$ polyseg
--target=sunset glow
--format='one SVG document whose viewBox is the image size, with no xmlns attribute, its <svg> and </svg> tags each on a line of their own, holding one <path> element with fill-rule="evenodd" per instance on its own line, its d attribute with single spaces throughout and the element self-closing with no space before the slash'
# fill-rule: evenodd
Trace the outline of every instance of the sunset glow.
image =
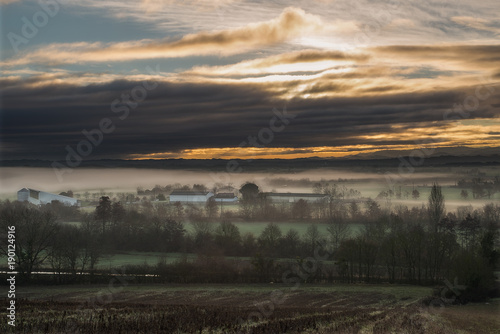
<svg viewBox="0 0 500 334">
<path fill-rule="evenodd" d="M 461 0 L 451 8 L 430 4 L 425 8 L 415 3 L 400 3 L 390 6 L 383 1 L 361 2 L 354 6 L 345 1 L 314 1 L 306 8 L 299 2 L 286 4 L 232 0 L 217 2 L 197 1 L 197 6 L 179 1 L 90 1 L 67 1 L 34 38 L 22 37 L 22 21 L 5 20 L 6 30 L 13 34 L 2 36 L 0 81 L 2 89 L 2 159 L 40 158 L 57 161 L 65 159 L 69 147 L 75 149 L 89 131 L 98 128 L 102 119 L 110 119 L 113 128 L 86 158 L 153 159 L 179 158 L 188 159 L 332 158 L 386 151 L 410 151 L 425 145 L 438 148 L 475 148 L 500 147 L 500 67 L 498 63 L 500 27 L 494 1 L 476 2 Z M 269 126 L 279 109 L 295 116 L 285 123 L 275 123 L 281 130 L 267 133 L 270 141 L 240 144 L 250 136 L 256 137 Z M 29 1 L 2 2 L 4 17 L 17 17 L 16 13 L 44 10 Z M 85 27 L 100 25 L 106 28 L 89 30 L 85 35 L 75 33 Z M 73 26 L 65 24 L 71 18 Z"/>
</svg>

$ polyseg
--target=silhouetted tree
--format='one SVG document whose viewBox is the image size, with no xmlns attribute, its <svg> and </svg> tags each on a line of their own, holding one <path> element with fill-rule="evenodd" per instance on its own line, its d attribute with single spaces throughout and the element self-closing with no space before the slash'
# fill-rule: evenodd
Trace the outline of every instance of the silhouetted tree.
<svg viewBox="0 0 500 334">
<path fill-rule="evenodd" d="M 194 230 L 194 246 L 196 251 L 201 251 L 206 250 L 213 247 L 212 246 L 214 242 L 213 233 L 213 227 L 212 223 L 211 223 L 206 220 L 201 220 L 197 221 L 191 221 L 191 224 Z"/>
<path fill-rule="evenodd" d="M 399 240 L 397 231 L 393 230 L 384 238 L 381 244 L 381 255 L 384 262 L 386 266 L 389 280 L 393 284 L 396 280 L 397 272 L 397 268 L 401 266 L 402 262 Z"/>
<path fill-rule="evenodd" d="M 462 189 L 460 194 L 461 198 L 465 200 L 466 199 L 468 198 L 468 191 L 464 189 Z"/>
<path fill-rule="evenodd" d="M 269 223 L 266 227 L 262 232 L 258 240 L 260 245 L 264 251 L 271 255 L 275 255 L 278 250 L 279 245 L 282 237 L 282 232 L 278 226 L 273 223 Z"/>
<path fill-rule="evenodd" d="M 348 282 L 353 283 L 355 279 L 357 273 L 357 269 L 358 249 L 357 241 L 353 239 L 345 239 L 341 244 L 338 250 L 336 257 L 341 264 L 346 267 L 343 268 L 347 274 Z"/>
<path fill-rule="evenodd" d="M 207 200 L 207 201 L 205 205 L 205 209 L 207 216 L 210 220 L 214 219 L 218 214 L 219 207 L 213 196 Z"/>
<path fill-rule="evenodd" d="M 442 194 L 441 187 L 436 183 L 434 183 L 431 190 L 428 201 L 428 208 L 429 216 L 431 227 L 433 231 L 437 231 L 437 227 L 440 220 L 444 217 L 445 211 L 445 204 L 444 197 Z"/>
<path fill-rule="evenodd" d="M 167 219 L 163 224 L 162 229 L 162 240 L 159 241 L 164 245 L 164 250 L 167 252 L 178 252 L 182 250 L 184 240 L 185 232 L 186 232 L 182 223 L 176 221 L 171 219 Z"/>
<path fill-rule="evenodd" d="M 74 280 L 79 269 L 81 270 L 85 264 L 82 260 L 82 254 L 84 242 L 82 233 L 80 231 L 77 227 L 68 225 L 61 226 L 56 238 L 53 241 L 49 253 L 49 261 L 54 272 L 60 273 L 63 271 L 70 271 L 73 275 Z"/>
<path fill-rule="evenodd" d="M 469 250 L 475 247 L 478 240 L 479 234 L 481 227 L 479 220 L 475 217 L 474 217 L 469 214 L 458 224 L 458 231 L 460 238 L 461 244 L 464 249 Z"/>
<path fill-rule="evenodd" d="M 420 198 L 420 192 L 416 189 L 415 188 L 412 192 L 412 198 L 416 200 Z"/>
<path fill-rule="evenodd" d="M 247 232 L 242 237 L 242 254 L 243 254 L 247 256 L 253 256 L 255 253 L 257 249 L 257 242 L 255 237 L 253 233 Z"/>
<path fill-rule="evenodd" d="M 106 224 L 110 222 L 112 218 L 112 204 L 109 197 L 107 196 L 102 196 L 99 201 L 99 203 L 95 210 L 95 219 L 101 223 L 102 229 L 102 234 L 104 235 L 106 228 Z"/>
<path fill-rule="evenodd" d="M 57 216 L 59 222 L 64 221 L 80 221 L 80 212 L 79 207 L 75 205 L 71 206 L 65 204 L 56 200 L 54 200 L 49 203 L 40 206 L 41 209 L 51 211 Z"/>
<path fill-rule="evenodd" d="M 182 221 L 184 218 L 184 208 L 181 202 L 178 201 L 174 203 L 174 217 L 176 221 Z"/>
<path fill-rule="evenodd" d="M 7 231 L 7 226 L 15 226 L 15 260 L 17 265 L 17 269 L 26 280 L 30 280 L 32 272 L 44 262 L 49 255 L 49 251 L 60 226 L 56 221 L 56 217 L 51 211 L 47 210 L 41 211 L 30 204 L 18 202 L 12 203 L 7 202 L 2 207 L 0 213 L 0 224 L 2 231 Z M 7 256 L 8 250 L 5 237 L 0 242 L 0 249 L 1 253 Z"/>
<path fill-rule="evenodd" d="M 256 201 L 258 197 L 259 192 L 259 188 L 256 184 L 248 182 L 241 187 L 239 191 L 242 195 L 242 202 L 252 203 Z"/>
<path fill-rule="evenodd" d="M 282 246 L 281 250 L 283 255 L 290 258 L 298 256 L 299 254 L 301 243 L 300 236 L 296 229 L 291 228 L 282 239 Z"/>
<path fill-rule="evenodd" d="M 85 214 L 83 218 L 81 229 L 83 236 L 84 243 L 83 247 L 83 251 L 81 255 L 82 271 L 84 270 L 87 264 L 90 270 L 91 274 L 93 274 L 96 265 L 102 256 L 104 252 L 104 237 L 99 231 L 99 226 L 100 222 L 95 219 L 95 215 Z"/>
<path fill-rule="evenodd" d="M 343 221 L 334 219 L 330 219 L 328 222 L 327 231 L 328 231 L 332 247 L 332 251 L 335 252 L 343 241 L 349 237 L 350 233 L 350 225 Z"/>
<path fill-rule="evenodd" d="M 352 221 L 356 221 L 356 218 L 357 220 L 360 214 L 360 212 L 359 205 L 354 201 L 349 204 L 349 213 L 352 220 Z"/>
<path fill-rule="evenodd" d="M 481 256 L 485 259 L 488 265 L 493 271 L 496 267 L 500 258 L 500 251 L 495 248 L 495 242 L 498 238 L 499 232 L 498 228 L 492 223 L 483 234 L 480 241 L 480 252 Z"/>
<path fill-rule="evenodd" d="M 221 248 L 226 250 L 226 254 L 235 255 L 239 253 L 239 249 L 241 244 L 241 238 L 240 233 L 238 227 L 229 221 L 225 220 L 219 224 L 215 231 L 215 241 L 217 245 Z"/>
<path fill-rule="evenodd" d="M 116 228 L 116 227 L 119 223 L 123 222 L 126 212 L 126 211 L 120 202 L 116 202 L 112 204 L 111 209 L 111 221 L 114 227 Z"/>
<path fill-rule="evenodd" d="M 313 224 L 309 225 L 304 236 L 305 245 L 307 245 L 308 250 L 309 254 L 313 254 L 318 242 L 320 241 L 321 235 L 319 231 L 318 227 L 316 224 Z"/>
<path fill-rule="evenodd" d="M 310 213 L 311 211 L 308 202 L 303 199 L 300 199 L 294 203 L 292 207 L 292 214 L 294 218 L 299 219 L 309 218 L 310 217 Z"/>
<path fill-rule="evenodd" d="M 203 184 L 194 184 L 192 188 L 193 191 L 198 191 L 203 192 L 207 191 L 207 187 Z"/>
<path fill-rule="evenodd" d="M 377 217 L 379 217 L 381 213 L 380 205 L 375 201 L 371 199 L 368 199 L 365 203 L 366 210 L 366 214 L 369 218 L 374 219 Z"/>
<path fill-rule="evenodd" d="M 74 195 L 72 190 L 69 190 L 65 192 L 61 192 L 59 195 L 70 197 L 74 197 L 72 196 Z"/>
</svg>

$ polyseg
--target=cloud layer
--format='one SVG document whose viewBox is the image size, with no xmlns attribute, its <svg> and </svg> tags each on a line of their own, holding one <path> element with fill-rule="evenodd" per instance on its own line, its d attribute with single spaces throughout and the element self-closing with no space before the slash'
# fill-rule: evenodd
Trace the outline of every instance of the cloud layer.
<svg viewBox="0 0 500 334">
<path fill-rule="evenodd" d="M 301 9 L 291 7 L 284 9 L 280 16 L 269 21 L 250 24 L 243 27 L 213 32 L 200 32 L 187 35 L 176 41 L 162 40 L 144 40 L 115 43 L 89 43 L 83 42 L 75 43 L 53 44 L 0 63 L 4 66 L 17 66 L 38 63 L 52 65 L 94 62 L 116 62 L 143 59 L 166 58 L 177 58 L 204 55 L 228 55 L 246 52 L 255 48 L 284 42 L 311 32 L 323 30 L 323 24 L 319 17 L 306 13 Z"/>
<path fill-rule="evenodd" d="M 455 10 L 435 4 L 403 3 L 391 7 L 382 1 L 349 3 L 345 1 L 319 2 L 306 13 L 299 4 L 289 8 L 277 1 L 256 6 L 242 0 L 217 2 L 213 5 L 182 12 L 194 22 L 189 29 L 173 29 L 156 38 L 145 33 L 146 38 L 130 38 L 124 35 L 110 41 L 97 38 L 43 40 L 44 32 L 25 51 L 1 62 L 0 83 L 2 90 L 1 159 L 42 158 L 64 161 L 69 150 L 77 150 L 81 141 L 100 141 L 92 149 L 92 158 L 196 158 L 341 156 L 351 153 L 409 149 L 424 145 L 438 147 L 500 147 L 500 46 L 497 40 L 498 24 L 488 14 L 497 2 L 484 1 L 476 6 L 465 0 L 457 1 Z M 149 16 L 154 23 L 148 29 L 162 32 L 173 24 L 169 15 L 161 23 L 157 13 L 192 5 L 173 1 L 120 2 L 115 9 L 110 2 L 88 0 L 84 5 L 71 0 L 66 3 L 66 11 L 85 8 L 96 21 L 111 17 L 118 22 L 130 19 L 143 24 Z M 103 119 L 112 122 L 113 130 L 103 135 L 101 141 L 84 134 L 100 127 Z M 195 18 L 208 12 L 224 20 L 222 29 L 204 29 L 212 23 L 207 19 L 195 23 Z M 285 107 L 293 116 L 288 124 L 276 122 L 277 112 Z"/>
</svg>

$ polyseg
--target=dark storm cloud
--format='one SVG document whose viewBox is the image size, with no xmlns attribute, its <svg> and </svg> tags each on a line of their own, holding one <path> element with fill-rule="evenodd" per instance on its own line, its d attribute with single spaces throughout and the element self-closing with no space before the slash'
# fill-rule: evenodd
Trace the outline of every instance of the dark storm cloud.
<svg viewBox="0 0 500 334">
<path fill-rule="evenodd" d="M 147 97 L 123 120 L 119 119 L 120 113 L 114 113 L 111 109 L 111 102 L 143 83 L 121 80 L 106 84 L 82 86 L 55 84 L 41 87 L 27 85 L 27 81 L 8 79 L 0 82 L 3 88 L 2 137 L 3 159 L 28 158 L 44 158 L 61 160 L 65 158 L 67 145 L 75 147 L 78 142 L 85 138 L 81 131 L 97 128 L 102 118 L 110 118 L 117 130 L 104 136 L 104 142 L 92 152 L 92 158 L 118 158 L 133 154 L 142 154 L 179 151 L 185 149 L 225 147 L 237 147 L 250 136 L 257 136 L 260 130 L 269 126 L 269 122 L 274 115 L 272 109 L 282 110 L 285 103 L 289 113 L 298 115 L 283 131 L 275 133 L 273 141 L 265 146 L 296 148 L 368 144 L 364 136 L 382 133 L 404 133 L 431 123 L 433 127 L 446 127 L 448 123 L 443 121 L 443 114 L 456 103 L 460 103 L 474 87 L 457 90 L 354 97 L 282 100 L 274 97 L 266 85 L 248 84 L 160 83 L 157 88 L 149 91 Z M 499 110 L 493 106 L 497 98 L 470 115 L 470 118 L 488 118 L 498 116 Z M 412 140 L 400 140 L 381 138 L 376 140 L 370 139 L 369 143 L 378 145 L 413 144 Z"/>
</svg>

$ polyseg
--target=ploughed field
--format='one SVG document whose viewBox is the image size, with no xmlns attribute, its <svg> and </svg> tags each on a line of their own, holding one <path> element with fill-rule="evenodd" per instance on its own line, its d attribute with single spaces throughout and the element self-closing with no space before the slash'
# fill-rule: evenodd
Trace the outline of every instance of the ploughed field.
<svg viewBox="0 0 500 334">
<path fill-rule="evenodd" d="M 16 302 L 16 332 L 25 333 L 499 333 L 498 310 L 499 300 L 494 300 L 488 304 L 444 307 L 428 307 L 422 301 L 432 294 L 430 288 L 407 286 L 369 285 L 299 286 L 294 288 L 280 284 L 256 285 L 130 285 L 111 284 L 98 286 L 19 287 Z M 1 322 L 0 333 L 10 329 L 5 320 Z M 6 318 L 4 307 L 0 313 L 2 318 Z"/>
</svg>

